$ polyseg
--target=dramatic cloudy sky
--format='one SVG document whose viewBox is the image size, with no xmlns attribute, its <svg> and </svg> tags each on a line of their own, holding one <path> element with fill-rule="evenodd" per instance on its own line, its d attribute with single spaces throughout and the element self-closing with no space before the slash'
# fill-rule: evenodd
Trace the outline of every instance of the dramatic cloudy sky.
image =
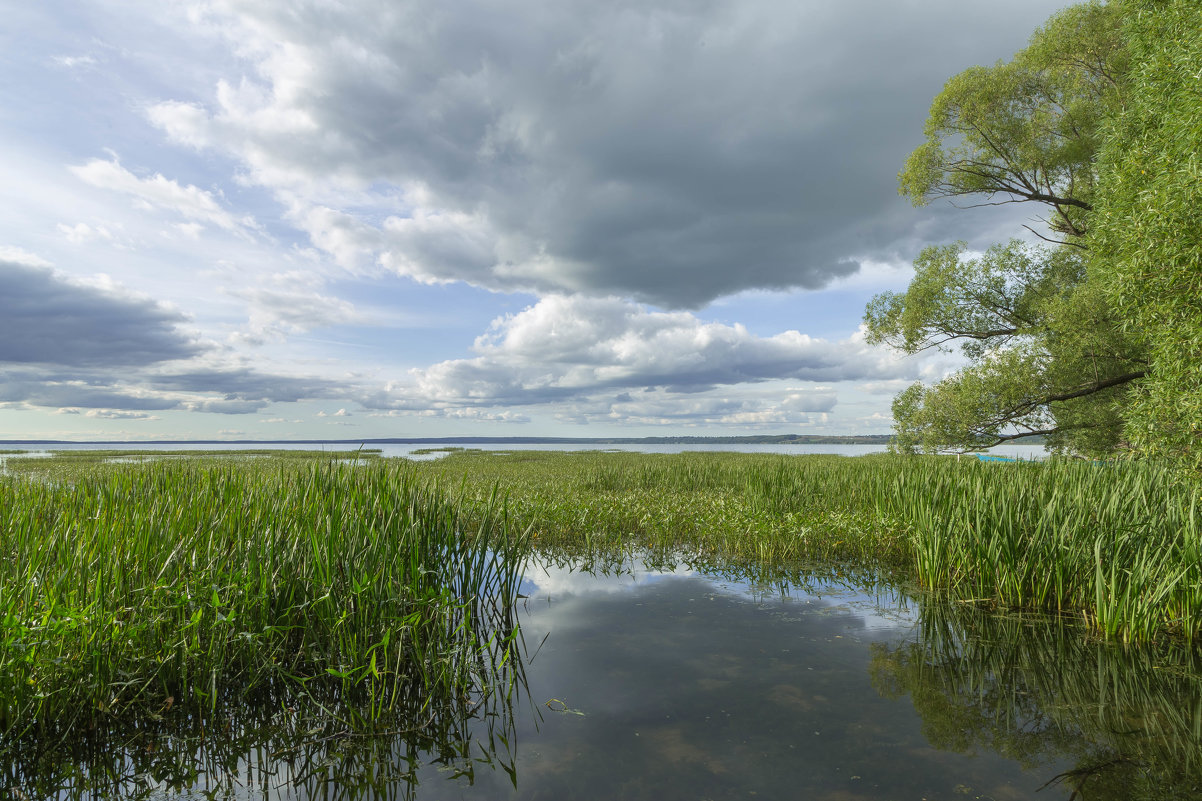
<svg viewBox="0 0 1202 801">
<path fill-rule="evenodd" d="M 874 293 L 906 286 L 909 262 L 924 243 L 967 239 L 975 248 L 1015 234 L 1027 213 L 911 206 L 896 194 L 895 174 L 920 137 L 927 106 L 947 78 L 968 66 L 1010 56 L 1060 0 L 664 0 L 453 2 L 442 0 L 107 0 L 5 2 L 0 53 L 0 438 L 258 438 L 887 432 L 891 394 L 915 379 L 936 379 L 953 364 L 945 357 L 906 360 L 864 344 L 859 327 L 864 304 Z"/>
</svg>

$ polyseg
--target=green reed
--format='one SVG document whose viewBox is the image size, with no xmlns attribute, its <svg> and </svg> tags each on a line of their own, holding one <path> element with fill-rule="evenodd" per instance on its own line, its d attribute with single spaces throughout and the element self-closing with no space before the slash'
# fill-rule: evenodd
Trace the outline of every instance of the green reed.
<svg viewBox="0 0 1202 801">
<path fill-rule="evenodd" d="M 377 461 L 356 465 L 310 460 L 217 461 L 201 460 L 79 467 L 69 478 L 0 476 L 0 746 L 52 739 L 128 713 L 162 715 L 173 709 L 204 715 L 232 688 L 288 687 L 305 696 L 311 688 L 334 686 L 360 700 L 347 713 L 367 721 L 384 715 L 416 687 L 425 698 L 462 695 L 487 678 L 487 663 L 502 656 L 513 629 L 508 617 L 520 581 L 522 537 L 513 529 L 498 498 L 476 500 L 470 526 L 448 492 L 404 463 Z"/>
<path fill-rule="evenodd" d="M 1002 465 L 953 463 L 946 460 L 928 460 L 911 471 L 895 469 L 895 489 L 880 502 L 911 525 L 918 577 L 927 586 L 992 600 L 1008 606 L 1080 611 L 1099 631 L 1112 638 L 1147 639 L 1168 631 L 1194 638 L 1202 625 L 1197 614 L 1202 598 L 1202 563 L 1199 559 L 1200 526 L 1195 494 L 1154 465 L 1134 463 L 1102 466 L 1071 462 Z"/>
<path fill-rule="evenodd" d="M 855 457 L 696 453 L 676 454 L 518 452 L 506 455 L 468 451 L 422 465 L 422 469 L 464 483 L 468 491 L 487 492 L 497 485 L 511 496 L 511 513 L 546 543 L 580 543 L 591 548 L 637 547 L 722 561 L 773 564 L 801 561 L 836 562 L 896 571 L 899 578 L 909 576 L 929 590 L 1001 605 L 1076 613 L 1109 638 L 1150 639 L 1167 634 L 1192 639 L 1202 634 L 1202 524 L 1194 490 L 1179 484 L 1156 465 L 1136 463 L 1100 465 L 1066 461 L 1000 464 L 940 457 Z"/>
<path fill-rule="evenodd" d="M 1069 463 L 996 464 L 944 458 L 802 457 L 763 454 L 499 453 L 460 451 L 434 462 L 404 464 L 365 455 L 341 466 L 298 456 L 157 458 L 146 464 L 98 464 L 100 458 L 10 459 L 0 489 L 0 729 L 9 731 L 86 721 L 132 705 L 156 709 L 169 697 L 201 707 L 226 683 L 289 682 L 302 688 L 319 679 L 367 691 L 366 717 L 381 715 L 405 685 L 450 686 L 488 669 L 467 652 L 499 642 L 483 632 L 506 611 L 526 542 L 513 532 L 529 532 L 529 545 L 615 553 L 632 548 L 685 558 L 694 565 L 767 566 L 806 563 L 876 571 L 954 598 L 1073 614 L 1109 638 L 1145 640 L 1168 636 L 1192 640 L 1202 634 L 1202 559 L 1196 495 L 1153 465 Z"/>
<path fill-rule="evenodd" d="M 516 703 L 525 686 L 522 660 L 497 661 L 498 668 L 489 686 L 465 694 L 460 687 L 451 695 L 411 682 L 409 691 L 391 699 L 393 708 L 376 716 L 369 727 L 348 724 L 359 712 L 364 699 L 347 695 L 336 682 L 307 682 L 303 693 L 283 682 L 271 682 L 252 690 L 231 684 L 219 689 L 214 709 L 205 715 L 179 714 L 178 708 L 144 715 L 137 721 L 110 719 L 50 751 L 35 747 L 11 748 L 0 759 L 0 796 L 18 798 L 159 798 L 167 795 L 212 798 L 297 796 L 342 801 L 361 798 L 416 798 L 418 768 L 431 763 L 443 764 L 449 776 L 470 775 L 478 768 L 498 767 L 514 775 Z M 502 686 L 517 689 L 507 693 L 488 689 Z"/>
<path fill-rule="evenodd" d="M 420 465 L 424 471 L 464 485 L 466 495 L 491 492 L 494 485 L 508 495 L 511 515 L 532 528 L 535 542 L 544 545 L 568 544 L 613 551 L 629 546 L 717 559 L 762 564 L 815 561 L 904 563 L 907 545 L 870 504 L 834 502 L 847 483 L 847 470 L 861 474 L 853 461 L 839 457 L 788 457 L 727 453 L 681 454 L 675 455 L 581 452 L 519 452 L 500 454 L 466 451 Z"/>
</svg>

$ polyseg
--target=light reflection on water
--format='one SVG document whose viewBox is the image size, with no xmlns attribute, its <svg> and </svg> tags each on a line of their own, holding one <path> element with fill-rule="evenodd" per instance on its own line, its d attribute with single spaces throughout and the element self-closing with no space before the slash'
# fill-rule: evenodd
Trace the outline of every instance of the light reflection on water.
<svg viewBox="0 0 1202 801">
<path fill-rule="evenodd" d="M 181 786 L 210 787 L 209 797 L 327 799 L 807 798 L 846 801 L 869 799 L 1069 799 L 1099 800 L 1197 798 L 1202 766 L 1202 667 L 1188 648 L 1155 661 L 1147 652 L 1094 643 L 1063 621 L 990 613 L 971 604 L 919 604 L 899 590 L 863 577 L 795 575 L 786 580 L 759 580 L 662 559 L 612 562 L 588 571 L 566 556 L 531 563 L 518 605 L 524 667 L 508 698 L 494 697 L 470 718 L 445 718 L 442 732 L 423 731 L 420 720 L 397 724 L 398 737 L 342 738 L 290 718 L 292 742 L 278 729 L 256 738 L 237 731 L 238 745 L 223 752 L 220 737 L 191 741 L 228 757 L 208 760 L 206 771 L 233 770 L 236 781 L 200 774 Z M 167 796 L 162 781 L 143 773 L 145 797 Z M 77 786 L 60 797 L 90 797 Z"/>
<path fill-rule="evenodd" d="M 613 451 L 669 454 L 695 452 L 730 452 L 805 455 L 826 454 L 856 456 L 885 452 L 888 448 L 882 444 L 616 444 L 590 443 L 527 443 L 444 445 L 425 443 L 366 443 L 362 447 L 379 451 L 381 456 L 425 460 L 441 458 L 457 449 L 485 450 L 500 453 L 531 450 L 542 451 Z M 361 445 L 356 442 L 303 443 L 259 442 L 217 442 L 176 443 L 153 442 L 25 444 L 1 447 L 21 448 L 26 451 L 22 456 L 49 456 L 51 451 L 123 450 L 182 452 L 192 450 L 273 450 L 340 451 L 354 450 Z M 1003 445 L 989 450 L 991 454 L 1024 459 L 1041 458 L 1047 454 L 1042 445 Z"/>
<path fill-rule="evenodd" d="M 966 791 L 1003 798 L 1034 791 L 1044 780 L 1001 756 L 952 760 L 929 746 L 911 703 L 878 695 L 871 683 L 872 644 L 897 648 L 911 636 L 917 616 L 896 592 L 859 590 L 832 584 L 803 587 L 711 578 L 680 567 L 666 574 L 637 562 L 598 577 L 567 566 L 540 565 L 530 571 L 523 627 L 527 643 L 543 643 L 527 669 L 530 705 L 540 714 L 517 720 L 516 790 L 498 774 L 477 775 L 475 786 L 439 781 L 437 770 L 421 773 L 420 797 L 433 798 L 929 798 L 961 798 Z"/>
</svg>

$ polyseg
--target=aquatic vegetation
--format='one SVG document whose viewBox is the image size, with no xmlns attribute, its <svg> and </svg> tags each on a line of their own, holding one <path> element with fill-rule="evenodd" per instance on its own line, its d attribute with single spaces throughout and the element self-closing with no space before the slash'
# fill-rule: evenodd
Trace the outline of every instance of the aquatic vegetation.
<svg viewBox="0 0 1202 801">
<path fill-rule="evenodd" d="M 709 559 L 764 566 L 809 562 L 904 564 L 908 550 L 896 528 L 867 502 L 838 498 L 848 487 L 849 477 L 863 475 L 857 460 L 831 456 L 798 457 L 729 453 L 646 454 L 615 452 L 498 452 L 463 451 L 420 466 L 424 473 L 443 477 L 448 484 L 463 484 L 465 499 L 486 498 L 495 488 L 507 497 L 511 517 L 531 527 L 537 545 L 569 545 L 615 552 L 631 547 L 686 557 L 693 561 Z"/>
<path fill-rule="evenodd" d="M 529 656 L 515 618 L 523 566 L 534 552 L 542 564 L 621 571 L 632 551 L 649 567 L 685 568 L 746 582 L 767 599 L 808 584 L 882 589 L 921 608 L 920 644 L 878 655 L 880 687 L 910 695 L 925 717 L 952 722 L 929 737 L 951 750 L 989 747 L 1022 760 L 1045 752 L 1079 766 L 1060 780 L 1074 789 L 1105 775 L 1141 793 L 1141 766 L 1181 764 L 1188 781 L 1198 774 L 1201 711 L 1181 702 L 1198 683 L 1199 521 L 1193 495 L 1151 464 L 997 464 L 941 458 L 801 457 L 768 454 L 454 451 L 437 461 L 392 460 L 357 452 L 319 454 L 286 452 L 173 455 L 90 452 L 44 458 L 10 457 L 0 478 L 0 766 L 0 788 L 39 787 L 42 795 L 111 786 L 216 787 L 250 769 L 300 788 L 348 787 L 347 798 L 405 785 L 432 760 L 463 776 L 488 763 L 515 777 L 513 714 Z M 1099 649 L 1084 632 L 1157 644 Z M 1054 614 L 1036 626 L 1006 609 L 1042 609 Z M 1173 732 L 1160 743 L 1117 735 L 1138 730 Z M 1076 749 L 1077 733 L 1089 734 L 1089 750 Z M 208 739 L 228 726 L 233 740 Z M 1066 678 L 1049 663 L 1082 675 Z"/>
<path fill-rule="evenodd" d="M 937 457 L 900 458 L 887 455 L 855 457 L 712 453 L 659 454 L 522 452 L 504 455 L 468 450 L 422 466 L 424 471 L 464 485 L 466 494 L 486 499 L 495 487 L 509 496 L 510 512 L 543 543 L 575 543 L 594 550 L 636 547 L 680 555 L 701 562 L 777 565 L 823 562 L 891 571 L 896 580 L 913 580 L 931 591 L 1000 605 L 1078 614 L 1107 637 L 1142 640 L 1169 635 L 1192 639 L 1202 634 L 1202 524 L 1195 494 L 1158 465 L 1135 462 L 1101 465 L 1072 461 L 1001 464 Z"/>
<path fill-rule="evenodd" d="M 643 454 L 623 452 L 480 451 L 456 450 L 436 461 L 414 463 L 414 474 L 455 489 L 448 509 L 477 525 L 485 525 L 503 495 L 512 524 L 531 531 L 531 544 L 620 553 L 631 548 L 685 558 L 695 564 L 745 565 L 760 570 L 800 563 L 871 569 L 954 597 L 983 599 L 999 606 L 1051 610 L 1080 615 L 1108 638 L 1149 639 L 1168 634 L 1192 639 L 1202 632 L 1202 535 L 1195 495 L 1156 465 L 1136 463 L 1101 465 L 1062 461 L 1002 464 L 934 457 L 897 458 L 887 455 L 856 457 L 721 453 Z M 11 458 L 6 469 L 66 485 L 87 478 L 110 453 L 74 452 L 49 459 Z M 237 452 L 167 460 L 203 459 L 207 464 L 246 465 L 258 457 Z M 298 466 L 311 462 L 313 453 L 274 451 L 268 462 Z M 354 452 L 332 454 L 367 466 L 380 460 L 374 454 Z"/>
<path fill-rule="evenodd" d="M 515 705 L 525 683 L 523 659 L 498 660 L 492 687 L 511 687 L 511 692 L 440 693 L 437 688 L 412 687 L 391 709 L 366 725 L 347 723 L 361 713 L 362 698 L 346 694 L 336 682 L 308 683 L 303 693 L 277 682 L 249 692 L 239 686 L 222 689 L 214 709 L 206 715 L 180 714 L 176 708 L 160 710 L 137 721 L 110 719 L 54 748 L 12 748 L 0 754 L 0 793 L 7 791 L 17 798 L 161 798 L 170 793 L 213 798 L 277 797 L 281 788 L 289 788 L 293 797 L 340 799 L 417 797 L 417 771 L 431 763 L 445 766 L 447 777 L 472 777 L 475 771 L 498 770 L 514 774 Z"/>
<path fill-rule="evenodd" d="M 428 704 L 490 691 L 496 668 L 508 661 L 514 626 L 510 616 L 521 576 L 522 533 L 512 527 L 499 500 L 476 503 L 469 527 L 446 490 L 405 463 L 377 461 L 359 466 L 312 460 L 198 460 L 104 465 L 65 474 L 48 465 L 49 477 L 0 476 L 0 752 L 50 744 L 119 719 L 214 715 L 231 698 L 266 690 L 312 700 L 335 687 L 345 700 L 345 726 L 370 726 L 416 696 Z"/>
<path fill-rule="evenodd" d="M 720 453 L 662 454 L 456 451 L 435 462 L 405 462 L 356 451 L 332 454 L 275 451 L 262 454 L 145 455 L 146 463 L 113 463 L 113 452 L 75 452 L 50 458 L 9 458 L 0 487 L 0 727 L 6 742 L 70 731 L 131 710 L 156 713 L 166 704 L 204 711 L 226 687 L 252 688 L 281 682 L 302 690 L 327 681 L 367 698 L 363 719 L 381 717 L 408 686 L 452 688 L 471 685 L 489 670 L 478 655 L 503 639 L 522 559 L 530 548 L 593 555 L 641 550 L 656 558 L 744 572 L 766 581 L 802 563 L 832 574 L 872 575 L 994 608 L 1037 608 L 1074 616 L 1109 638 L 1148 640 L 1167 636 L 1191 642 L 1202 630 L 1202 562 L 1195 496 L 1153 465 L 1055 462 L 999 465 L 942 458 L 826 457 Z"/>
</svg>

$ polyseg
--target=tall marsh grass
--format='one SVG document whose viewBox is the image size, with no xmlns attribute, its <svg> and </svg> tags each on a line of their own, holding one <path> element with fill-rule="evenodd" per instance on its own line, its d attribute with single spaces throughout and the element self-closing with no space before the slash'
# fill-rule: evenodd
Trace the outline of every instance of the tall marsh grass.
<svg viewBox="0 0 1202 801">
<path fill-rule="evenodd" d="M 1202 513 L 1195 493 L 1155 465 L 1136 463 L 1101 465 L 1064 461 L 1001 464 L 936 457 L 867 456 L 854 458 L 743 454 L 515 453 L 508 456 L 466 451 L 421 466 L 484 494 L 496 486 L 510 494 L 512 513 L 546 542 L 573 542 L 596 548 L 638 547 L 681 554 L 702 561 L 778 564 L 799 561 L 833 561 L 885 570 L 914 580 L 930 591 L 1007 606 L 1056 611 L 1081 616 L 1105 636 L 1122 639 L 1152 639 L 1165 634 L 1193 639 L 1202 634 Z"/>
<path fill-rule="evenodd" d="M 203 711 L 228 687 L 287 686 L 302 692 L 322 681 L 365 699 L 354 707 L 368 720 L 382 717 L 413 687 L 449 697 L 475 685 L 506 658 L 521 562 L 533 547 L 616 554 L 633 548 L 698 565 L 762 570 L 805 563 L 876 572 L 948 597 L 995 606 L 1047 610 L 1081 618 L 1110 639 L 1149 640 L 1166 637 L 1195 641 L 1202 633 L 1202 537 L 1196 494 L 1151 464 L 1094 465 L 1066 462 L 995 464 L 922 457 L 797 457 L 759 454 L 503 453 L 460 451 L 435 462 L 405 463 L 365 456 L 343 464 L 286 454 L 238 461 L 212 455 L 135 464 L 96 464 L 100 456 L 9 460 L 0 482 L 0 733 L 44 737 L 136 708 L 158 713 L 175 705 Z"/>
<path fill-rule="evenodd" d="M 1002 605 L 1079 612 L 1108 637 L 1147 639 L 1168 631 L 1194 638 L 1202 631 L 1202 562 L 1199 549 L 1202 533 L 1196 495 L 1156 466 L 1137 463 L 1100 466 L 1071 462 L 1002 465 L 956 465 L 930 461 L 912 470 L 894 470 L 896 483 L 885 499 L 892 511 L 911 525 L 918 577 L 927 586 L 994 600 Z"/>
<path fill-rule="evenodd" d="M 489 665 L 504 659 L 514 626 L 509 616 L 520 581 L 523 544 L 496 498 L 475 504 L 470 527 L 445 489 L 404 463 L 376 461 L 358 466 L 313 461 L 215 462 L 200 460 L 109 466 L 73 473 L 70 482 L 0 475 L 0 745 L 41 744 L 133 711 L 154 717 L 171 713 L 205 715 L 230 694 L 272 688 L 314 698 L 334 687 L 357 701 L 341 711 L 369 722 L 418 697 L 425 704 L 487 690 Z"/>
</svg>

